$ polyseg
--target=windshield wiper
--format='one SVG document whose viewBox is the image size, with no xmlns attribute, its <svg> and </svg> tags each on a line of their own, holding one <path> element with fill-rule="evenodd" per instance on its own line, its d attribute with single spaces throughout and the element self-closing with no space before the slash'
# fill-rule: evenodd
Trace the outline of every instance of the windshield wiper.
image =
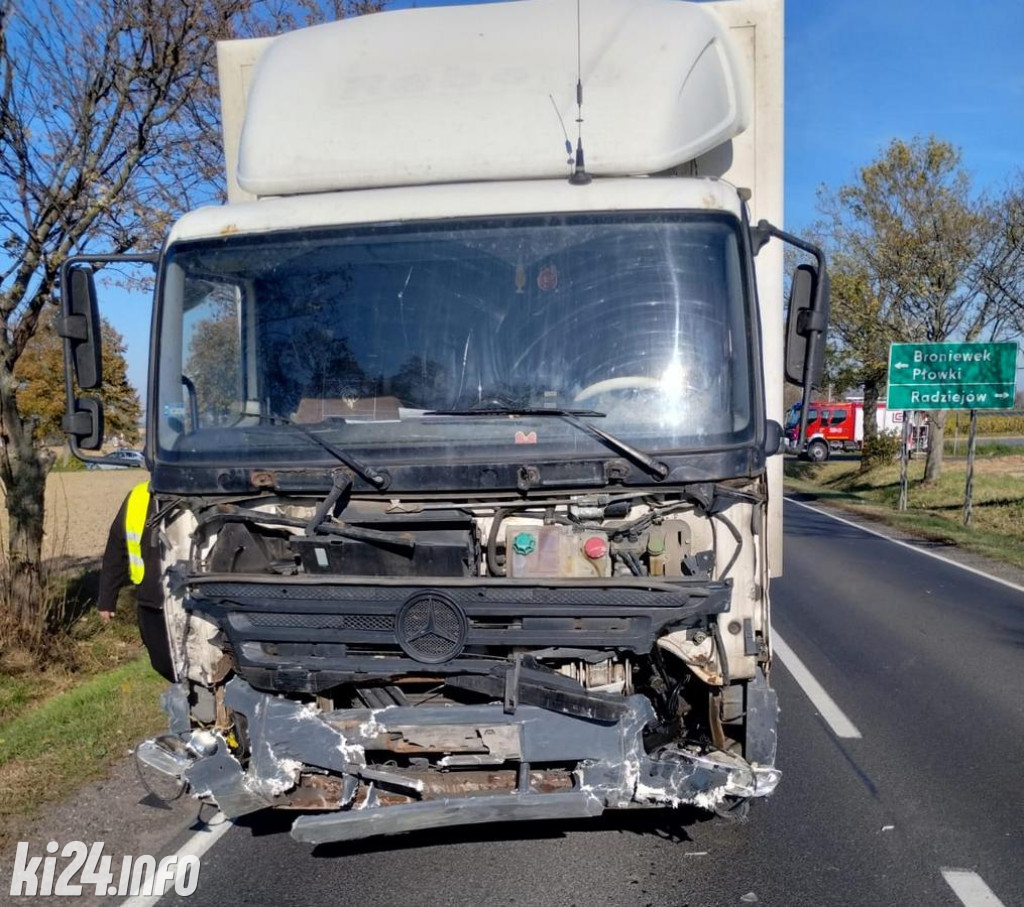
<svg viewBox="0 0 1024 907">
<path fill-rule="evenodd" d="M 259 415 L 261 420 L 286 425 L 308 438 L 332 455 L 340 462 L 354 472 L 369 484 L 382 491 L 386 489 L 390 483 L 390 476 L 385 472 L 379 471 L 363 463 L 335 445 L 319 436 L 304 424 L 295 422 L 286 417 L 271 413 Z"/>
<path fill-rule="evenodd" d="M 671 469 L 664 463 L 656 460 L 648 454 L 638 449 L 592 424 L 583 417 L 605 417 L 605 413 L 592 410 L 578 410 L 551 408 L 510 407 L 500 408 L 440 410 L 428 411 L 424 415 L 461 416 L 475 417 L 486 416 L 528 416 L 557 417 L 583 432 L 591 435 L 602 441 L 609 447 L 641 466 L 659 479 L 665 479 L 669 474 Z"/>
</svg>

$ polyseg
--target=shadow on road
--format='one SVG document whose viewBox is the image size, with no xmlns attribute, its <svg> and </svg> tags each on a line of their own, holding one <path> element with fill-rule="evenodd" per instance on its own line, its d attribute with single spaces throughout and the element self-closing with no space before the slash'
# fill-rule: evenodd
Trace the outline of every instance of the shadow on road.
<svg viewBox="0 0 1024 907">
<path fill-rule="evenodd" d="M 682 807 L 675 809 L 610 810 L 598 817 L 589 819 L 512 822 L 429 829 L 388 837 L 379 837 L 321 845 L 314 848 L 313 854 L 318 859 L 367 854 L 378 854 L 464 843 L 494 843 L 563 838 L 570 833 L 589 832 L 616 832 L 641 836 L 654 836 L 677 843 L 693 841 L 688 829 L 716 818 L 713 814 L 695 808 Z M 254 837 L 287 835 L 297 814 L 266 811 L 237 819 L 236 825 L 248 829 Z"/>
<path fill-rule="evenodd" d="M 827 516 L 807 515 L 809 519 L 803 520 L 793 517 L 787 518 L 785 532 L 786 538 L 819 538 L 826 537 L 830 540 L 864 541 L 865 537 L 862 531 L 851 526 L 831 520 Z M 899 530 L 879 519 L 874 519 L 870 513 L 849 514 L 840 511 L 835 514 L 841 519 L 858 521 L 865 524 L 865 529 L 878 531 L 918 548 L 929 550 L 956 549 L 958 545 L 955 538 L 940 534 L 940 529 L 928 529 L 929 535 L 901 535 Z M 841 496 L 815 493 L 789 493 L 786 498 L 796 502 L 812 504 L 828 503 L 829 499 Z M 820 520 L 828 520 L 824 525 Z"/>
</svg>

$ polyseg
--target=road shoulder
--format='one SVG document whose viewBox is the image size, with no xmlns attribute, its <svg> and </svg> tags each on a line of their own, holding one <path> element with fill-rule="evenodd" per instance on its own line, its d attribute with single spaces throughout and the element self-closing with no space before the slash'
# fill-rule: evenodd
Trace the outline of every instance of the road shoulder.
<svg viewBox="0 0 1024 907">
<path fill-rule="evenodd" d="M 137 775 L 133 756 L 114 762 L 106 779 L 88 784 L 63 801 L 48 805 L 38 817 L 28 823 L 17 839 L 28 842 L 29 856 L 45 856 L 47 842 L 56 841 L 60 847 L 71 841 L 82 841 L 88 846 L 97 841 L 103 841 L 103 854 L 110 856 L 116 877 L 123 856 L 149 854 L 155 857 L 174 851 L 178 842 L 186 837 L 199 816 L 200 804 L 186 794 L 172 803 L 158 806 L 152 805 Z M 10 898 L 10 880 L 15 857 L 16 840 L 0 853 L 0 905 L 21 903 L 25 898 Z M 116 903 L 124 898 L 99 898 L 84 895 L 73 899 L 76 904 Z M 65 867 L 68 861 L 58 856 L 58 867 Z M 208 818 L 212 811 L 208 806 L 203 811 L 203 818 Z"/>
</svg>

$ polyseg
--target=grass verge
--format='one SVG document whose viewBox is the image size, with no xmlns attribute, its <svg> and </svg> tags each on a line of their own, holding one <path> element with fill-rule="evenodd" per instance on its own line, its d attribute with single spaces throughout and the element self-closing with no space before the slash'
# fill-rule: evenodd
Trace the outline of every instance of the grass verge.
<svg viewBox="0 0 1024 907">
<path fill-rule="evenodd" d="M 123 756 L 139 739 L 160 729 L 165 722 L 159 708 L 159 696 L 167 682 L 153 671 L 145 656 L 99 675 L 0 724 L 0 848 L 12 837 L 25 820 L 32 818 L 43 804 L 61 799 L 86 782 L 102 776 L 109 762 Z"/>
<path fill-rule="evenodd" d="M 928 539 L 953 545 L 1024 568 L 1024 456 L 1018 455 L 980 459 L 975 466 L 973 524 L 966 528 L 962 522 L 965 476 L 965 463 L 952 461 L 946 463 L 940 480 L 935 483 L 923 483 L 924 460 L 913 460 L 909 468 L 908 511 L 896 511 L 899 495 L 899 465 L 893 464 L 860 473 L 858 459 L 814 464 L 788 458 L 785 465 L 786 491 L 808 494 L 819 500 Z"/>
<path fill-rule="evenodd" d="M 997 441 L 985 440 L 978 440 L 976 444 L 976 457 L 987 458 L 1021 455 L 1022 446 Z M 967 456 L 967 442 L 962 439 L 955 442 L 947 439 L 944 443 L 944 455 L 963 458 Z"/>
<path fill-rule="evenodd" d="M 55 633 L 46 640 L 48 648 L 45 659 L 40 659 L 38 651 L 20 648 L 16 645 L 0 646 L 0 727 L 31 709 L 99 675 L 137 659 L 143 651 L 139 637 L 133 594 L 127 591 L 120 598 L 116 620 L 104 625 L 91 607 L 63 633 Z"/>
</svg>

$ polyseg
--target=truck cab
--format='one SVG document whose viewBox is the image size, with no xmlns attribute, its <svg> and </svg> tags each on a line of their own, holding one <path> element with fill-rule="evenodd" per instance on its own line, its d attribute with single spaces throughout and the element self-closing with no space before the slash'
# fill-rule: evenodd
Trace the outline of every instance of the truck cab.
<svg viewBox="0 0 1024 907">
<path fill-rule="evenodd" d="M 777 703 L 771 686 L 770 577 L 781 569 L 781 401 L 784 376 L 809 390 L 821 372 L 828 284 L 820 251 L 770 223 L 781 215 L 781 4 L 770 0 L 693 4 L 664 0 L 594 0 L 580 22 L 572 4 L 530 1 L 385 13 L 220 48 L 230 203 L 185 214 L 154 261 L 157 274 L 146 446 L 164 571 L 165 617 L 178 680 L 164 697 L 170 732 L 138 747 L 143 770 L 171 777 L 233 817 L 272 807 L 298 811 L 292 836 L 312 844 L 454 824 L 596 815 L 610 808 L 689 804 L 726 813 L 774 791 Z M 66 265 L 64 313 L 86 325 L 68 344 L 71 447 L 86 456 L 98 433 L 100 402 L 86 397 L 96 304 L 86 258 Z M 781 242 L 792 243 L 816 258 L 795 273 L 784 337 Z"/>
</svg>

